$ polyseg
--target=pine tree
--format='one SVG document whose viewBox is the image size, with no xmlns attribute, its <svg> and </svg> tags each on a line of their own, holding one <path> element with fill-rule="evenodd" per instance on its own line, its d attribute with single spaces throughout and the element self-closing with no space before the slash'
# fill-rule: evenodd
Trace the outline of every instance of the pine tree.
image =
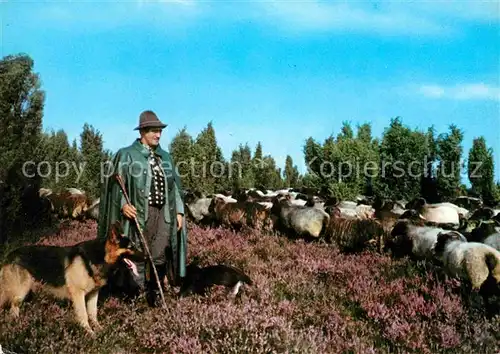
<svg viewBox="0 0 500 354">
<path fill-rule="evenodd" d="M 28 55 L 8 55 L 0 60 L 0 181 L 2 192 L 0 196 L 0 242 L 5 241 L 7 237 L 13 230 L 22 228 L 35 221 L 31 212 L 32 200 L 38 198 L 38 191 L 41 181 L 36 171 L 36 167 L 40 161 L 37 153 L 42 131 L 42 120 L 45 94 L 41 89 L 39 75 L 33 72 L 34 62 Z M 22 220 L 23 213 L 27 217 Z M 27 202 L 22 204 L 23 199 Z"/>
<path fill-rule="evenodd" d="M 497 194 L 496 187 L 494 183 L 494 167 L 493 152 L 491 148 L 487 148 L 486 141 L 483 136 L 473 139 L 473 144 L 469 152 L 468 161 L 468 176 L 472 187 L 472 191 L 478 195 L 480 195 L 485 203 L 491 205 L 495 203 L 496 195 Z"/>
<path fill-rule="evenodd" d="M 438 148 L 437 153 L 439 160 L 439 166 L 437 172 L 437 188 L 441 200 L 450 200 L 458 196 L 460 189 L 460 180 L 462 150 L 461 144 L 463 139 L 463 132 L 454 125 L 452 124 L 449 128 L 449 133 L 445 134 L 441 134 L 438 138 L 437 143 Z"/>
<path fill-rule="evenodd" d="M 420 195 L 420 185 L 422 172 L 424 167 L 422 163 L 425 159 L 426 152 L 426 135 L 418 130 L 414 131 L 403 125 L 400 118 L 398 117 L 391 119 L 389 127 L 385 129 L 380 146 L 380 172 L 377 180 L 376 189 L 376 194 L 386 198 L 410 200 Z"/>
<path fill-rule="evenodd" d="M 303 148 L 305 162 L 308 170 L 308 173 L 314 175 L 321 180 L 323 179 L 322 177 L 321 168 L 323 161 L 323 147 L 316 141 L 311 137 L 307 139 Z"/>
<path fill-rule="evenodd" d="M 193 150 L 197 168 L 196 169 L 196 174 L 194 179 L 199 190 L 206 193 L 214 193 L 217 185 L 216 179 L 213 172 L 214 166 L 218 165 L 217 159 L 218 157 L 218 147 L 214 129 L 211 121 L 209 122 L 206 128 L 199 133 L 194 144 Z"/>
<path fill-rule="evenodd" d="M 426 149 L 425 158 L 424 162 L 425 164 L 421 181 L 421 195 L 425 198 L 427 202 L 431 203 L 435 203 L 439 201 L 436 178 L 436 170 L 434 165 L 437 160 L 437 148 L 438 150 L 437 142 L 435 136 L 435 130 L 434 125 L 428 128 L 426 136 Z"/>
<path fill-rule="evenodd" d="M 291 156 L 287 155 L 285 163 L 284 176 L 284 186 L 290 188 L 296 188 L 298 187 L 299 177 L 299 173 L 296 165 L 293 164 L 293 160 Z"/>
<path fill-rule="evenodd" d="M 255 187 L 261 189 L 265 189 L 268 182 L 267 177 L 265 173 L 265 170 L 269 161 L 266 161 L 263 156 L 262 145 L 260 141 L 259 141 L 256 146 L 253 158 L 252 159 L 252 166 L 253 170 L 254 180 Z"/>
<path fill-rule="evenodd" d="M 356 143 L 358 152 L 356 168 L 356 184 L 353 191 L 357 194 L 362 194 L 370 196 L 374 196 L 374 186 L 376 182 L 378 171 L 378 167 L 380 163 L 379 150 L 379 145 L 378 140 L 372 138 L 372 128 L 368 122 L 357 127 L 357 134 L 355 142 Z"/>
<path fill-rule="evenodd" d="M 42 134 L 41 151 L 43 158 L 48 164 L 41 165 L 41 173 L 43 177 L 42 185 L 46 188 L 50 188 L 56 192 L 68 187 L 76 187 L 76 183 L 78 174 L 75 168 L 79 167 L 78 148 L 75 146 L 70 146 L 67 134 L 61 129 L 56 132 L 53 130 Z"/>
<path fill-rule="evenodd" d="M 101 181 L 101 166 L 105 161 L 106 157 L 103 150 L 103 141 L 102 136 L 99 131 L 89 124 L 85 123 L 83 127 L 83 131 L 80 135 L 80 140 L 82 163 L 79 169 L 82 173 L 80 180 L 77 179 L 77 184 L 85 191 L 87 195 L 94 199 L 99 197 Z"/>
<path fill-rule="evenodd" d="M 194 167 L 194 158 L 193 154 L 194 142 L 192 137 L 187 132 L 186 126 L 177 133 L 170 143 L 169 150 L 180 177 L 184 189 L 193 189 L 195 186 L 192 167 Z"/>
<path fill-rule="evenodd" d="M 241 188 L 247 189 L 255 187 L 255 181 L 254 170 L 252 164 L 251 150 L 247 143 L 244 145 L 240 144 L 237 150 L 233 150 L 231 158 L 230 167 L 229 167 L 231 178 L 231 183 L 233 190 L 237 190 Z"/>
</svg>

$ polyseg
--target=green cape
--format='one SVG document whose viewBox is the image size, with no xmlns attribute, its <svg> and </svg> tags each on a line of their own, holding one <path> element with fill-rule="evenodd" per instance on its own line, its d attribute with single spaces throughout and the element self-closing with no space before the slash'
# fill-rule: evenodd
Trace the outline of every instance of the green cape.
<svg viewBox="0 0 500 354">
<path fill-rule="evenodd" d="M 149 150 L 137 139 L 129 146 L 118 150 L 114 157 L 112 163 L 108 162 L 106 170 L 101 172 L 102 180 L 99 211 L 98 238 L 105 239 L 110 225 L 117 220 L 121 221 L 125 235 L 131 238 L 142 250 L 142 244 L 134 221 L 122 216 L 121 207 L 126 203 L 126 199 L 114 175 L 119 174 L 123 181 L 128 196 L 132 205 L 136 207 L 139 226 L 143 230 L 146 223 L 148 210 L 148 195 L 150 190 L 151 176 L 151 169 L 148 162 Z M 166 203 L 164 207 L 164 214 L 165 220 L 172 228 L 170 243 L 172 250 L 173 266 L 176 285 L 180 283 L 180 278 L 185 277 L 186 271 L 187 243 L 187 229 L 185 216 L 182 229 L 177 233 L 177 213 L 184 214 L 184 204 L 180 179 L 169 153 L 159 146 L 153 151 L 160 156 L 162 161 L 161 165 L 165 176 L 172 176 L 173 183 L 168 184 L 166 179 Z"/>
</svg>

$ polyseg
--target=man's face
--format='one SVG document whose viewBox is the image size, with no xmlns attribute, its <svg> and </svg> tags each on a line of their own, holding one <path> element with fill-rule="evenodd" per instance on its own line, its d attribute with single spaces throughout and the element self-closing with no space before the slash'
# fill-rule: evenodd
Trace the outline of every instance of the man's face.
<svg viewBox="0 0 500 354">
<path fill-rule="evenodd" d="M 162 128 L 148 128 L 150 129 L 146 129 L 141 132 L 141 139 L 144 144 L 146 144 L 151 147 L 155 147 L 158 146 L 159 142 L 162 132 Z"/>
</svg>

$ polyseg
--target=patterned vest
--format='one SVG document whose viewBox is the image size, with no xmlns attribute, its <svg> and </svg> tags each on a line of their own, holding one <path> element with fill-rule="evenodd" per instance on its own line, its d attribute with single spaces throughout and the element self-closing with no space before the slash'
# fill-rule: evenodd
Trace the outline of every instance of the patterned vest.
<svg viewBox="0 0 500 354">
<path fill-rule="evenodd" d="M 148 201 L 149 205 L 154 206 L 161 208 L 165 203 L 165 191 L 166 187 L 164 182 L 165 180 L 160 158 L 159 156 L 155 154 L 153 150 L 149 149 L 150 153 L 148 160 L 152 173 L 152 177 L 150 193 L 148 197 Z"/>
</svg>

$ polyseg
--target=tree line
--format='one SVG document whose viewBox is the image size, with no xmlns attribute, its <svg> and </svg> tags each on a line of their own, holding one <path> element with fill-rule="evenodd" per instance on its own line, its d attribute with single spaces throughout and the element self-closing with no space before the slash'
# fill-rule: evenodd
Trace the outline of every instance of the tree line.
<svg viewBox="0 0 500 354">
<path fill-rule="evenodd" d="M 361 195 L 410 200 L 417 196 L 423 196 L 429 202 L 447 201 L 461 195 L 480 196 L 487 204 L 494 205 L 500 198 L 500 182 L 495 184 L 493 152 L 482 136 L 475 138 L 464 165 L 463 131 L 451 124 L 448 131 L 438 134 L 432 126 L 423 131 L 405 126 L 399 116 L 391 119 L 381 138 L 372 137 L 372 126 L 367 123 L 357 126 L 355 132 L 350 123 L 345 122 L 337 136 L 331 135 L 321 142 L 311 137 L 302 142 L 306 172 L 301 175 L 291 156 L 287 156 L 284 169 L 279 168 L 271 155 L 264 155 L 261 142 L 252 150 L 248 143 L 241 144 L 233 150 L 231 156 L 226 158 L 217 142 L 215 130 L 211 121 L 195 138 L 189 134 L 186 127 L 179 131 L 168 145 L 185 189 L 196 190 L 207 194 L 243 188 L 276 189 L 289 187 L 314 189 L 326 196 L 334 196 L 340 199 L 351 199 Z M 85 122 L 79 138 L 70 142 L 64 130 L 43 132 L 42 125 L 45 93 L 42 89 L 40 77 L 33 69 L 34 61 L 29 55 L 19 54 L 2 57 L 0 66 L 0 241 L 13 231 L 36 225 L 36 206 L 33 201 L 41 187 L 58 191 L 68 187 L 81 188 L 93 199 L 100 197 L 101 165 L 113 157 L 114 152 L 104 149 L 102 133 Z M 465 170 L 472 187 L 468 190 L 461 182 L 461 172 Z"/>
</svg>

